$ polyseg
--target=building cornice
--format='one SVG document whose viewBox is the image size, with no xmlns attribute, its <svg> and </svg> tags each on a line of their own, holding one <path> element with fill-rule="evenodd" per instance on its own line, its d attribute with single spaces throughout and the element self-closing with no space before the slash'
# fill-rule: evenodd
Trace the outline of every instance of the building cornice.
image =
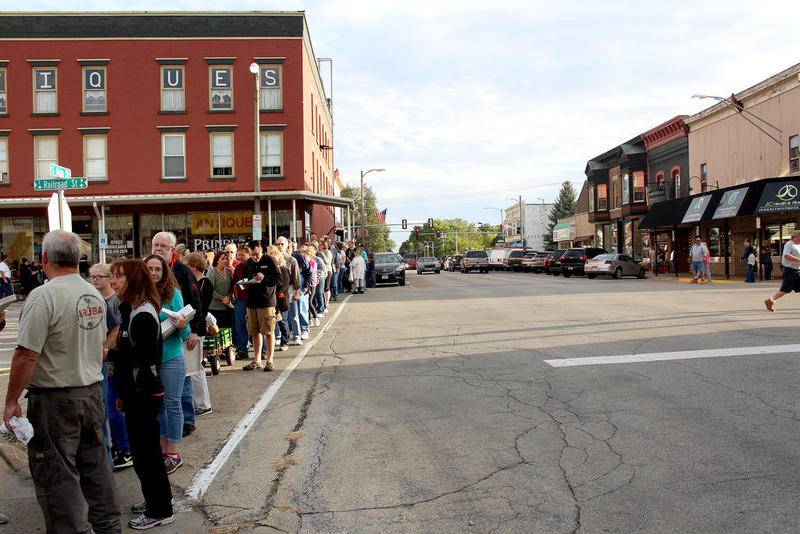
<svg viewBox="0 0 800 534">
<path fill-rule="evenodd" d="M 689 117 L 686 115 L 678 115 L 640 135 L 644 141 L 646 149 L 649 151 L 657 147 L 668 143 L 674 140 L 688 135 L 688 129 L 685 124 L 685 119 Z"/>
</svg>

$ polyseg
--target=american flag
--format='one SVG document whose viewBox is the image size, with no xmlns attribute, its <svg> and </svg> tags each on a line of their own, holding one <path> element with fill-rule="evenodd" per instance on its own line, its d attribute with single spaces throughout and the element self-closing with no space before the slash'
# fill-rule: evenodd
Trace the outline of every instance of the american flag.
<svg viewBox="0 0 800 534">
<path fill-rule="evenodd" d="M 382 210 L 384 211 L 376 211 L 376 216 L 379 224 L 385 224 L 386 221 L 387 209 Z"/>
</svg>

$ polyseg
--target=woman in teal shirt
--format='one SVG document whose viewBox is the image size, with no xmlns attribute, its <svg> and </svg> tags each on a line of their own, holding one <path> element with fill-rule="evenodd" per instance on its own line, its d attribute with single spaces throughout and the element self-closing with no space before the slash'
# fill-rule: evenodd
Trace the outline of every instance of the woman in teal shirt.
<svg viewBox="0 0 800 534">
<path fill-rule="evenodd" d="M 165 395 L 159 419 L 162 449 L 166 470 L 169 475 L 183 465 L 178 449 L 182 438 L 183 426 L 183 415 L 181 400 L 186 372 L 183 343 L 188 340 L 191 332 L 188 322 L 185 318 L 171 318 L 162 311 L 159 316 L 161 322 L 171 319 L 176 328 L 173 333 L 163 339 L 163 356 L 159 371 L 159 375 L 163 384 Z M 146 257 L 145 262 L 161 298 L 162 308 L 176 312 L 183 308 L 184 304 L 181 292 L 173 275 L 163 258 L 156 255 Z"/>
</svg>

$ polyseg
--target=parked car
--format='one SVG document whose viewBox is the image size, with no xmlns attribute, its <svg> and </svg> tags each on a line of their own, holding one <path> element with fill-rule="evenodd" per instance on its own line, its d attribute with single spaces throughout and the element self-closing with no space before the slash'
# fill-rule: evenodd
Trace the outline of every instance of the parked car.
<svg viewBox="0 0 800 534">
<path fill-rule="evenodd" d="M 406 281 L 405 276 L 405 272 L 404 259 L 398 254 L 391 252 L 374 253 L 375 265 L 375 278 L 376 284 L 396 283 L 401 286 L 404 286 Z"/>
<path fill-rule="evenodd" d="M 585 274 L 585 263 L 598 255 L 608 253 L 603 248 L 587 247 L 585 248 L 571 248 L 566 250 L 562 256 L 560 261 L 561 265 L 561 272 L 565 277 L 569 277 L 573 275 L 581 275 Z"/>
<path fill-rule="evenodd" d="M 525 252 L 525 254 L 521 261 L 521 267 L 524 272 L 530 272 L 532 269 L 532 263 L 534 256 L 539 252 L 530 250 Z"/>
<path fill-rule="evenodd" d="M 561 265 L 560 261 L 563 254 L 564 254 L 565 250 L 556 250 L 549 253 L 549 257 L 546 260 L 546 264 L 545 273 L 552 275 L 557 276 L 561 274 Z"/>
<path fill-rule="evenodd" d="M 504 270 L 507 268 L 504 260 L 505 260 L 511 251 L 511 249 L 503 248 L 496 249 L 492 249 L 488 251 L 489 262 L 491 270 Z"/>
<path fill-rule="evenodd" d="M 417 259 L 416 268 L 418 274 L 422 274 L 426 272 L 433 272 L 436 274 L 440 274 L 441 266 L 438 259 L 434 257 L 424 257 Z"/>
<path fill-rule="evenodd" d="M 489 263 L 489 257 L 487 252 L 483 250 L 474 250 L 466 253 L 461 261 L 461 272 L 465 274 L 471 271 L 475 271 L 476 270 L 482 273 L 488 273 L 490 268 Z"/>
<path fill-rule="evenodd" d="M 512 270 L 516 272 L 522 270 L 522 259 L 524 258 L 526 250 L 521 249 L 512 249 L 506 259 L 505 263 L 507 268 Z"/>
<path fill-rule="evenodd" d="M 452 272 L 457 271 L 461 269 L 461 262 L 464 256 L 462 255 L 455 255 L 451 257 L 451 258 L 448 270 Z"/>
<path fill-rule="evenodd" d="M 593 279 L 600 275 L 613 276 L 616 280 L 624 276 L 635 276 L 638 278 L 645 278 L 646 274 L 645 269 L 641 264 L 625 254 L 615 253 L 608 253 L 606 254 L 600 254 L 587 261 L 584 268 L 587 277 Z"/>
<path fill-rule="evenodd" d="M 545 260 L 550 257 L 550 253 L 546 252 L 537 252 L 533 257 L 530 263 L 530 270 L 535 273 L 539 274 L 545 271 Z"/>
<path fill-rule="evenodd" d="M 402 256 L 402 260 L 406 269 L 416 269 L 416 263 L 417 259 L 416 255 L 412 254 L 406 254 Z"/>
</svg>

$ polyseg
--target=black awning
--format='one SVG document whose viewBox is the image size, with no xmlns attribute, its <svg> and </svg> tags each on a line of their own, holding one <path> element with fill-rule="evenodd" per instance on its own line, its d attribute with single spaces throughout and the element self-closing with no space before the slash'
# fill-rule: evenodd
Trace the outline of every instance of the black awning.
<svg viewBox="0 0 800 534">
<path fill-rule="evenodd" d="M 760 198 L 755 208 L 754 213 L 759 214 L 794 212 L 800 212 L 800 180 L 783 180 L 779 181 L 775 181 L 764 184 Z"/>
<path fill-rule="evenodd" d="M 683 217 L 690 202 L 690 197 L 683 197 L 653 204 L 642 218 L 639 224 L 641 228 L 645 228 L 656 229 L 666 227 L 670 228 L 675 225 L 681 224 Z"/>
</svg>

